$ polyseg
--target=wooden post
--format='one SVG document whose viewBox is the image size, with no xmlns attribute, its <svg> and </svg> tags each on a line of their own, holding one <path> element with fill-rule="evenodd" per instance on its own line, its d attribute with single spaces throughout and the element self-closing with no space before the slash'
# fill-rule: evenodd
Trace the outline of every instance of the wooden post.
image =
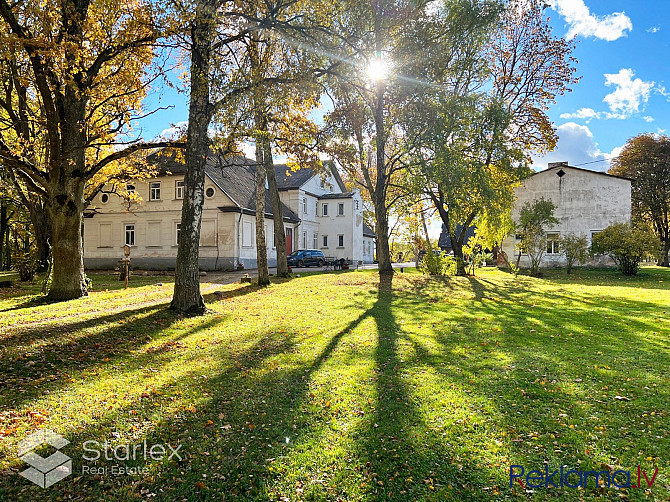
<svg viewBox="0 0 670 502">
<path fill-rule="evenodd" d="M 126 244 L 124 247 L 124 256 L 123 260 L 124 274 L 124 289 L 127 289 L 128 285 L 130 268 L 130 246 Z"/>
</svg>

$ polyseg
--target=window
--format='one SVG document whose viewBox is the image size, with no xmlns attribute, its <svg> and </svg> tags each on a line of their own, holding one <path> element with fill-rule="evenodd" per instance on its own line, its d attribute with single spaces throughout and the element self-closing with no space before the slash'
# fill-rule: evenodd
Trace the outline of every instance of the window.
<svg viewBox="0 0 670 502">
<path fill-rule="evenodd" d="M 322 209 L 322 216 L 327 216 L 328 214 L 328 204 L 323 204 Z"/>
<path fill-rule="evenodd" d="M 313 237 L 313 245 L 312 247 L 316 249 L 318 246 L 318 232 L 314 232 Z"/>
<path fill-rule="evenodd" d="M 153 201 L 157 201 L 161 199 L 161 182 L 151 182 L 150 185 L 150 200 Z"/>
<path fill-rule="evenodd" d="M 339 236 L 338 234 L 338 248 L 343 248 L 344 246 L 344 235 L 340 234 Z"/>
<path fill-rule="evenodd" d="M 358 211 L 360 208 L 359 200 L 356 200 L 355 203 L 355 209 Z"/>
<path fill-rule="evenodd" d="M 135 193 L 135 186 L 132 184 L 127 184 L 126 187 L 126 191 L 129 193 Z"/>
<path fill-rule="evenodd" d="M 109 195 L 105 193 L 101 195 L 101 199 L 100 197 L 102 203 L 105 204 L 109 201 Z"/>
<path fill-rule="evenodd" d="M 303 243 L 302 248 L 305 249 L 306 249 L 307 236 L 307 232 L 305 230 L 303 233 Z"/>
<path fill-rule="evenodd" d="M 205 194 L 207 198 L 211 198 L 214 196 L 215 192 L 214 188 L 212 187 L 207 187 L 205 191 Z"/>
<path fill-rule="evenodd" d="M 109 223 L 101 223 L 99 226 L 99 247 L 106 247 L 104 248 L 112 247 L 112 225 Z"/>
<path fill-rule="evenodd" d="M 216 246 L 216 220 L 212 219 L 203 219 L 201 223 L 201 228 L 199 246 L 209 246 L 211 247 Z"/>
<path fill-rule="evenodd" d="M 184 195 L 184 191 L 185 183 L 182 179 L 181 181 L 176 181 L 175 186 L 175 199 L 183 199 Z"/>
<path fill-rule="evenodd" d="M 147 232 L 146 243 L 148 247 L 159 247 L 161 244 L 161 234 L 160 230 L 161 228 L 161 221 L 153 221 L 147 223 Z"/>
<path fill-rule="evenodd" d="M 125 225 L 125 244 L 130 246 L 134 246 L 135 244 L 135 225 L 133 224 L 131 225 Z"/>
<path fill-rule="evenodd" d="M 559 253 L 559 233 L 548 233 L 546 238 L 547 248 L 547 254 L 555 254 Z"/>
<path fill-rule="evenodd" d="M 243 224 L 242 246 L 248 248 L 253 247 L 253 226 L 251 222 L 245 221 Z"/>
<path fill-rule="evenodd" d="M 307 197 L 303 198 L 303 210 L 304 214 L 307 214 L 308 210 L 307 205 Z"/>
<path fill-rule="evenodd" d="M 327 248 L 328 246 L 328 237 L 327 235 L 323 235 L 322 238 L 323 245 L 322 246 L 323 248 Z"/>
<path fill-rule="evenodd" d="M 176 223 L 175 226 L 175 245 L 179 245 L 180 234 L 181 230 L 181 223 Z"/>
<path fill-rule="evenodd" d="M 339 203 L 338 206 L 338 216 L 343 216 L 344 214 L 344 203 Z"/>
</svg>

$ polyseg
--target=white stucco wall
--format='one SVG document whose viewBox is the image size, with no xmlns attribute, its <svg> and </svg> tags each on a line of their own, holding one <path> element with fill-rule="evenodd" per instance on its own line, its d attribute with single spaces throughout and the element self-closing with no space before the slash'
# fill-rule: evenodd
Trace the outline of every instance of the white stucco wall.
<svg viewBox="0 0 670 502">
<path fill-rule="evenodd" d="M 616 222 L 631 222 L 631 181 L 586 170 L 561 166 L 537 173 L 526 180 L 514 191 L 517 199 L 512 212 L 513 221 L 518 221 L 520 211 L 525 203 L 542 198 L 552 201 L 556 207 L 553 215 L 560 221 L 547 232 L 562 237 L 568 234 L 586 235 L 590 246 L 592 234 L 599 231 Z M 564 255 L 559 254 L 545 254 L 542 266 L 559 266 L 565 262 Z M 502 247 L 511 259 L 517 253 L 514 236 L 509 236 Z M 612 261 L 605 257 L 596 257 L 588 265 L 609 265 Z M 522 254 L 521 266 L 528 266 L 528 258 Z M 556 173 L 562 169 L 565 175 L 560 178 Z"/>
</svg>

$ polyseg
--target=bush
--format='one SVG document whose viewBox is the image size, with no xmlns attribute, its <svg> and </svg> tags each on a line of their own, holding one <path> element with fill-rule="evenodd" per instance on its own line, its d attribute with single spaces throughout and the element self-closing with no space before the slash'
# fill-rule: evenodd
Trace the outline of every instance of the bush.
<svg viewBox="0 0 670 502">
<path fill-rule="evenodd" d="M 566 258 L 566 272 L 570 274 L 575 264 L 583 264 L 589 259 L 589 249 L 588 238 L 584 235 L 568 234 L 560 239 L 559 246 Z"/>
<path fill-rule="evenodd" d="M 24 282 L 32 281 L 34 279 L 39 263 L 30 253 L 25 253 L 21 252 L 16 254 L 13 259 L 13 268 L 18 271 L 20 280 Z"/>
<path fill-rule="evenodd" d="M 617 223 L 609 226 L 604 230 L 594 235 L 592 245 L 592 254 L 605 254 L 611 257 L 624 275 L 631 276 L 636 274 L 640 263 L 645 257 L 654 256 L 658 251 L 660 244 L 658 237 L 648 229 L 634 227 L 629 224 Z"/>
<path fill-rule="evenodd" d="M 444 276 L 449 275 L 454 275 L 456 271 L 456 262 L 454 258 L 439 250 L 432 251 L 428 250 L 423 257 L 419 265 L 419 268 L 424 274 Z"/>
</svg>

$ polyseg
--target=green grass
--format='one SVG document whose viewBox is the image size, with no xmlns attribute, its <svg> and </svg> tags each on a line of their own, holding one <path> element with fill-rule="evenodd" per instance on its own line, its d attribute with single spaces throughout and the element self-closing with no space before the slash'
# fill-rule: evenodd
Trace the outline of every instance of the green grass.
<svg viewBox="0 0 670 502">
<path fill-rule="evenodd" d="M 628 279 L 608 270 L 578 270 L 570 277 L 557 270 L 538 280 L 489 269 L 472 278 L 431 279 L 415 273 L 396 274 L 393 296 L 377 294 L 375 271 L 307 275 L 260 290 L 252 286 L 203 284 L 210 313 L 201 318 L 181 318 L 166 310 L 172 288 L 169 277 L 138 277 L 126 292 L 113 277 L 94 276 L 94 292 L 86 299 L 50 306 L 34 300 L 39 284 L 0 290 L 0 500 L 286 500 L 667 500 L 670 496 L 670 412 L 668 408 L 670 375 L 670 270 L 651 267 Z M 659 470 L 652 490 L 541 488 L 530 494 L 520 486 L 508 487 L 511 463 L 542 470 L 546 461 L 553 470 L 563 465 L 582 470 L 627 469 Z M 38 488 L 16 474 L 27 466 L 16 458 L 17 442 L 29 432 L 47 426 L 71 441 L 62 451 L 73 458 L 74 475 L 47 489 Z M 83 442 L 87 441 L 181 445 L 182 460 L 98 462 L 98 466 L 117 464 L 147 468 L 145 476 L 82 475 Z"/>
</svg>

